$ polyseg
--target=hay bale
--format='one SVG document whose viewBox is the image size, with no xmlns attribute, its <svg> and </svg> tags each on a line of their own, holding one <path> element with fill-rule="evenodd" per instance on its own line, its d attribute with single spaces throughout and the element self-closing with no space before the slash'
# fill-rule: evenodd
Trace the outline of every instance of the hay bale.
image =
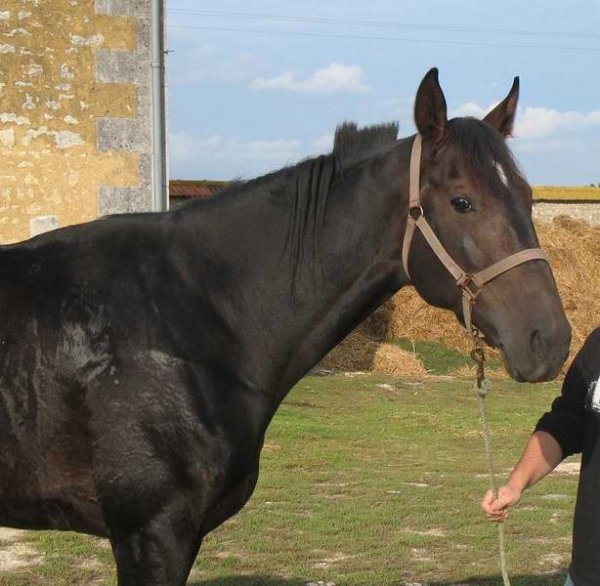
<svg viewBox="0 0 600 586">
<path fill-rule="evenodd" d="M 588 335 L 600 322 L 600 297 L 598 293 L 600 282 L 600 227 L 592 227 L 582 221 L 578 221 L 562 215 L 550 223 L 539 224 L 537 228 L 541 244 L 549 254 L 557 285 L 568 318 L 572 326 L 573 336 L 571 351 L 571 358 L 579 349 Z"/>
<path fill-rule="evenodd" d="M 405 351 L 389 343 L 381 343 L 375 340 L 360 327 L 348 336 L 321 361 L 320 366 L 324 368 L 336 371 L 372 371 L 398 376 L 419 378 L 426 375 L 426 371 L 422 363 L 416 355 Z"/>
<path fill-rule="evenodd" d="M 383 340 L 387 341 L 402 337 L 414 340 L 434 340 L 465 353 L 470 352 L 470 344 L 464 329 L 458 322 L 452 312 L 431 306 L 424 302 L 413 287 L 405 287 L 394 296 L 379 310 L 365 322 L 365 330 L 371 336 L 373 332 L 371 320 L 379 321 L 386 317 L 388 321 Z M 381 325 L 377 325 L 378 331 L 383 329 Z"/>
</svg>

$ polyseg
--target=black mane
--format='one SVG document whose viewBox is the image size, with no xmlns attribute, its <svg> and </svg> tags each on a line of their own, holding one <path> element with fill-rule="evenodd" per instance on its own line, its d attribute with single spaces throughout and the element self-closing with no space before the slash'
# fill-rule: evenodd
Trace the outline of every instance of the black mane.
<svg viewBox="0 0 600 586">
<path fill-rule="evenodd" d="M 398 131 L 398 123 L 390 123 L 374 125 L 359 129 L 355 123 L 350 122 L 346 122 L 337 127 L 334 140 L 333 154 L 342 162 L 348 163 L 348 162 L 374 155 L 379 151 L 396 143 Z"/>
<path fill-rule="evenodd" d="M 343 170 L 374 155 L 396 143 L 398 128 L 397 123 L 375 125 L 362 128 L 353 123 L 346 122 L 336 128 L 333 153 L 304 160 L 296 164 L 248 181 L 236 181 L 216 192 L 212 197 L 226 197 L 243 192 L 249 194 L 256 191 L 269 193 L 271 197 L 292 201 L 286 247 L 293 265 L 293 287 L 295 287 L 302 267 L 306 267 L 309 275 L 318 275 L 319 263 L 320 237 L 329 193 L 333 183 L 337 179 L 344 180 Z"/>
<path fill-rule="evenodd" d="M 360 128 L 353 122 L 344 122 L 336 128 L 332 153 L 306 159 L 294 165 L 284 167 L 279 170 L 248 180 L 235 180 L 212 195 L 223 195 L 249 189 L 257 189 L 281 192 L 282 190 L 289 195 L 297 196 L 297 185 L 305 185 L 308 181 L 312 192 L 315 187 L 327 187 L 331 185 L 326 181 L 324 186 L 321 180 L 323 174 L 332 175 L 357 162 L 363 160 L 392 145 L 397 141 L 398 123 L 390 123 L 373 125 Z"/>
</svg>

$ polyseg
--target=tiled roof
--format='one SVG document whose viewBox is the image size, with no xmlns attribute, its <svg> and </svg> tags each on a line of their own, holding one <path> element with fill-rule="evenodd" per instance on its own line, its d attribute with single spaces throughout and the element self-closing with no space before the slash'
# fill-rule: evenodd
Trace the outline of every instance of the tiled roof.
<svg viewBox="0 0 600 586">
<path fill-rule="evenodd" d="M 170 197 L 179 198 L 186 198 L 205 197 L 210 195 L 216 191 L 227 185 L 226 181 L 187 180 L 186 180 L 170 180 L 169 185 Z"/>
</svg>

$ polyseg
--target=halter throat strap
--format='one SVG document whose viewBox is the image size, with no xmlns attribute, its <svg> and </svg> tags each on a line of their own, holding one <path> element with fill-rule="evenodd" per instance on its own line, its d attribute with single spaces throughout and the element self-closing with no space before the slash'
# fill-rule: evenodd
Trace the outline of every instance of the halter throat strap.
<svg viewBox="0 0 600 586">
<path fill-rule="evenodd" d="M 435 254 L 455 280 L 456 284 L 462 291 L 463 318 L 467 329 L 471 336 L 476 336 L 477 332 L 472 322 L 472 309 L 485 284 L 513 268 L 529 261 L 538 260 L 549 262 L 547 255 L 541 248 L 533 248 L 522 250 L 496 262 L 484 269 L 474 274 L 467 273 L 453 259 L 442 244 L 426 219 L 420 200 L 420 174 L 422 143 L 421 135 L 417 134 L 413 142 L 410 160 L 409 202 L 407 220 L 402 251 L 402 261 L 405 272 L 410 280 L 410 275 L 408 266 L 411 246 L 415 230 L 419 230 Z"/>
</svg>

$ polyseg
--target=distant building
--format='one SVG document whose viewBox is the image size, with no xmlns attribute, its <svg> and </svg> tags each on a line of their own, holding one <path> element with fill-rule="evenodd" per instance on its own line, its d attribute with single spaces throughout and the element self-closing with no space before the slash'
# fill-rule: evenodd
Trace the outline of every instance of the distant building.
<svg viewBox="0 0 600 586">
<path fill-rule="evenodd" d="M 567 187 L 554 186 L 550 187 L 533 187 L 533 216 L 536 221 L 549 221 L 558 216 L 568 216 L 574 219 L 584 221 L 592 225 L 600 225 L 600 187 Z"/>
</svg>

